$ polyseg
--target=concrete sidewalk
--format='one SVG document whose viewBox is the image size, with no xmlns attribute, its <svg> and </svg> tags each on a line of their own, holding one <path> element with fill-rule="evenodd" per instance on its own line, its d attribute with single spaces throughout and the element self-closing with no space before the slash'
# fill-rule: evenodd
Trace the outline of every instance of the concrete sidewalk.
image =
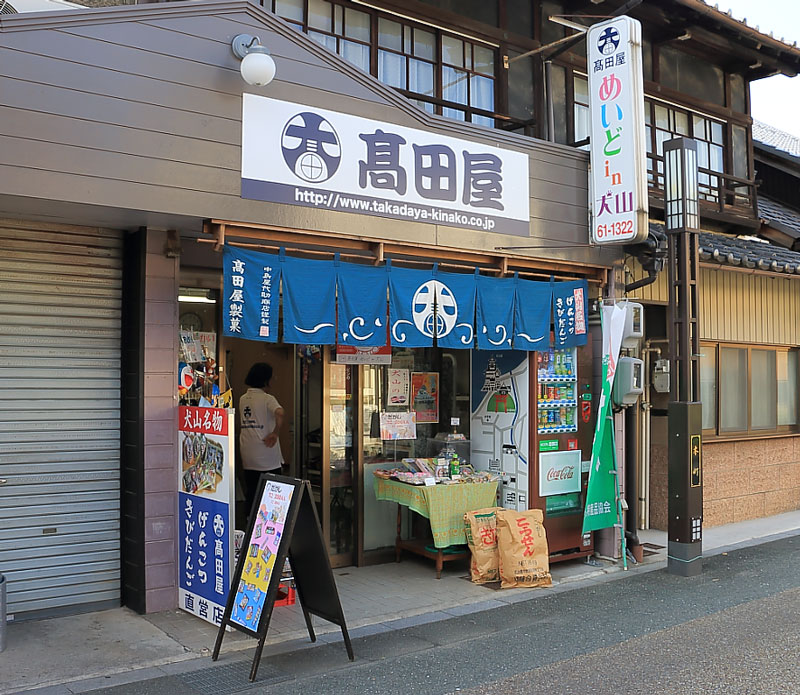
<svg viewBox="0 0 800 695">
<path fill-rule="evenodd" d="M 207 668 L 212 664 L 208 658 L 216 635 L 216 628 L 182 611 L 171 611 L 142 617 L 124 608 L 73 616 L 9 624 L 7 650 L 0 655 L 0 695 L 25 691 L 39 695 L 68 695 L 135 681 Z M 657 531 L 639 532 L 647 553 L 644 562 L 623 574 L 621 564 L 601 560 L 564 562 L 552 566 L 553 588 L 495 590 L 468 582 L 466 565 L 447 566 L 440 580 L 436 581 L 431 562 L 405 555 L 403 563 L 360 568 L 343 568 L 334 571 L 350 634 L 354 638 L 427 623 L 547 596 L 594 582 L 603 582 L 666 566 L 666 533 Z M 706 530 L 703 538 L 705 556 L 786 536 L 800 534 L 800 511 Z M 299 605 L 275 608 L 263 657 L 313 646 L 308 639 Z M 239 651 L 253 648 L 256 641 L 234 630 L 225 636 L 222 661 L 235 658 Z M 341 642 L 341 633 L 334 625 L 314 619 L 319 642 Z"/>
</svg>

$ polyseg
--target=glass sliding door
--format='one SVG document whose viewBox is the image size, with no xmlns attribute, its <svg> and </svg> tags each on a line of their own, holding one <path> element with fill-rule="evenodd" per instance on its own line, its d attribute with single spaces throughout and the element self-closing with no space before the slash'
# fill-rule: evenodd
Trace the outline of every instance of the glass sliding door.
<svg viewBox="0 0 800 695">
<path fill-rule="evenodd" d="M 325 400 L 324 410 L 328 425 L 328 460 L 325 472 L 327 478 L 328 500 L 326 510 L 329 550 L 333 566 L 345 566 L 353 564 L 356 548 L 355 525 L 356 515 L 355 492 L 356 467 L 355 406 L 357 398 L 357 368 L 351 365 L 337 364 L 326 359 L 327 390 L 328 396 Z"/>
<path fill-rule="evenodd" d="M 357 458 L 355 449 L 354 424 L 356 393 L 356 367 L 332 363 L 330 349 L 323 348 L 319 359 L 303 357 L 298 362 L 299 406 L 298 449 L 301 459 L 295 463 L 298 477 L 309 480 L 333 567 L 353 565 L 356 551 L 356 511 L 354 490 Z"/>
</svg>

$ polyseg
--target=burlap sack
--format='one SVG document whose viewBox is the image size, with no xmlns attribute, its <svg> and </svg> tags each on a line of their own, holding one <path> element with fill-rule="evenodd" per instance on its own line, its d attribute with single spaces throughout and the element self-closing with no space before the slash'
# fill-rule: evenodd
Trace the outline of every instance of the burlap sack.
<svg viewBox="0 0 800 695">
<path fill-rule="evenodd" d="M 496 515 L 499 563 L 499 569 L 502 588 L 552 586 L 552 580 L 549 571 L 549 559 L 547 541 L 543 522 L 543 512 L 539 510 L 531 510 L 520 512 L 504 509 L 498 509 Z"/>
<path fill-rule="evenodd" d="M 464 517 L 467 541 L 472 555 L 470 565 L 471 578 L 474 583 L 480 584 L 499 581 L 499 562 L 497 545 L 495 508 L 488 508 L 465 513 Z"/>
</svg>

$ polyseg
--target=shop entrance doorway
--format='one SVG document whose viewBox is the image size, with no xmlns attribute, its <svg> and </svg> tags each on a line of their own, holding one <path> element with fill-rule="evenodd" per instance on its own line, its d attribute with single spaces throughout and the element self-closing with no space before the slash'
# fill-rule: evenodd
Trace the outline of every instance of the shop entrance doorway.
<svg viewBox="0 0 800 695">
<path fill-rule="evenodd" d="M 355 489 L 357 466 L 355 427 L 355 405 L 357 397 L 357 368 L 331 362 L 329 349 L 325 348 L 314 354 L 305 353 L 300 356 L 298 374 L 298 476 L 310 480 L 315 503 L 322 523 L 324 537 L 328 546 L 332 567 L 355 565 L 357 546 L 357 513 Z"/>
<path fill-rule="evenodd" d="M 227 379 L 233 390 L 236 413 L 236 457 L 237 473 L 241 472 L 241 459 L 238 446 L 239 428 L 239 399 L 247 390 L 245 379 L 250 368 L 257 362 L 265 362 L 271 365 L 274 371 L 269 390 L 276 398 L 285 411 L 285 420 L 279 434 L 280 448 L 289 474 L 294 475 L 294 457 L 295 367 L 294 346 L 259 342 L 226 337 L 225 342 Z M 236 528 L 245 529 L 249 510 L 245 509 L 241 494 L 237 494 Z"/>
</svg>

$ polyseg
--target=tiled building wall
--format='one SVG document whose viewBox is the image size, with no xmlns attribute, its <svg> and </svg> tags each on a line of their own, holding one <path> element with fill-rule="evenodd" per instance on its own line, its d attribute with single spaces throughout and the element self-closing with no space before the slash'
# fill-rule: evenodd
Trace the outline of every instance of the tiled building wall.
<svg viewBox="0 0 800 695">
<path fill-rule="evenodd" d="M 175 534 L 177 496 L 176 459 L 177 436 L 176 370 L 178 349 L 178 296 L 179 259 L 165 256 L 166 232 L 147 230 L 147 241 L 145 289 L 144 384 L 144 516 L 146 611 L 153 612 L 173 608 L 177 603 L 177 580 Z"/>
<path fill-rule="evenodd" d="M 704 526 L 708 527 L 765 517 L 800 508 L 800 436 L 731 442 L 705 442 L 703 448 Z M 666 418 L 653 418 L 651 427 L 650 492 L 650 524 L 652 528 L 667 529 L 667 473 Z"/>
<path fill-rule="evenodd" d="M 787 437 L 783 438 L 704 444 L 704 525 L 711 526 L 769 516 L 800 508 L 800 437 Z"/>
</svg>

